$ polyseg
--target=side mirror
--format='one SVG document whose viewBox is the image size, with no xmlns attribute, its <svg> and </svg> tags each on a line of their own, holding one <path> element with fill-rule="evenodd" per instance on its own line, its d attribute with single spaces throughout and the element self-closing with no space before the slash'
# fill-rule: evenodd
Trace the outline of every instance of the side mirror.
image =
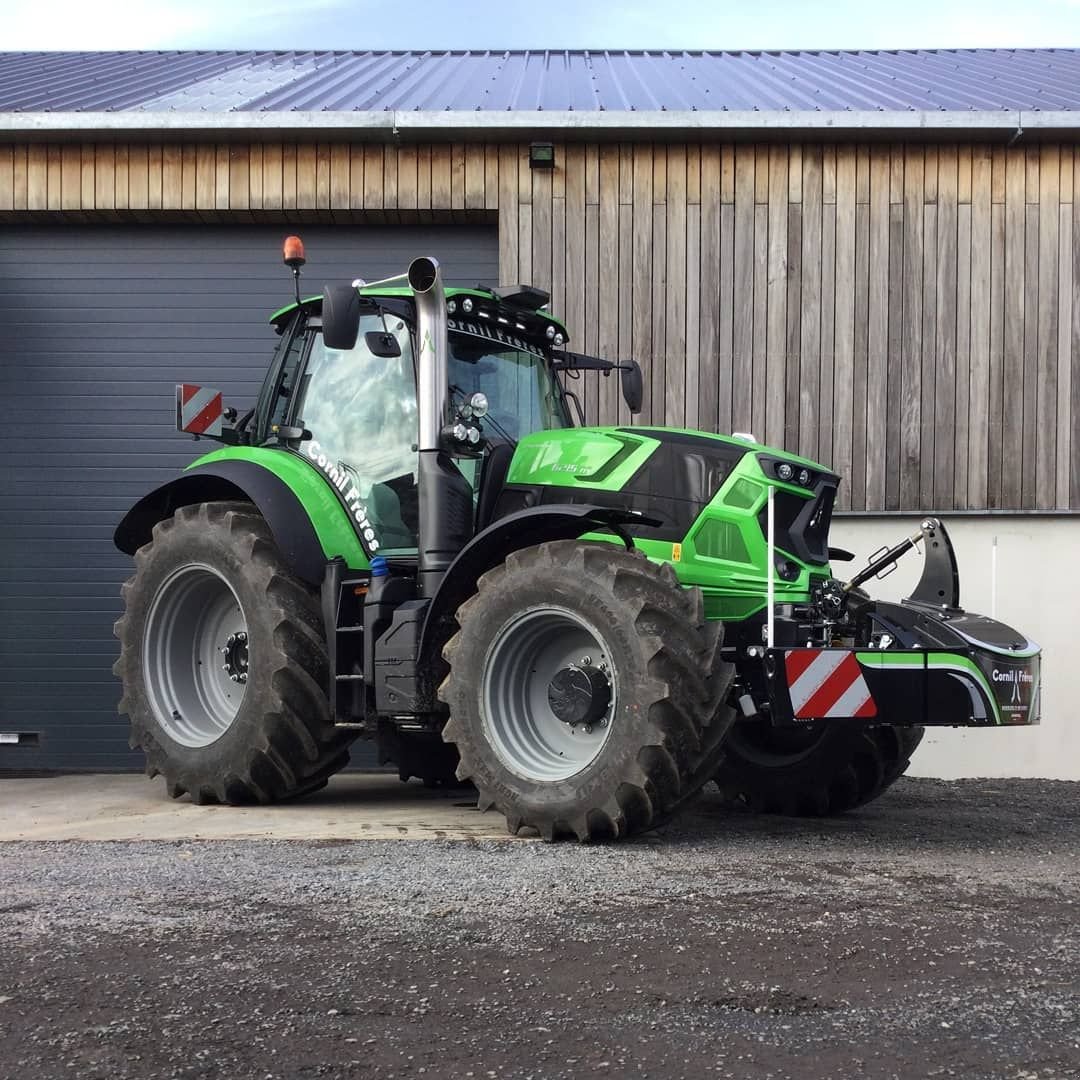
<svg viewBox="0 0 1080 1080">
<path fill-rule="evenodd" d="M 632 414 L 640 413 L 643 400 L 643 375 L 640 365 L 635 361 L 631 361 L 621 367 L 621 387 L 623 398 Z"/>
<path fill-rule="evenodd" d="M 334 285 L 326 284 L 323 291 L 322 317 L 324 345 L 328 348 L 345 351 L 351 350 L 355 346 L 358 336 L 361 310 L 360 299 L 357 289 L 351 285 Z"/>
<path fill-rule="evenodd" d="M 381 331 L 370 331 L 365 334 L 365 343 L 370 352 L 376 357 L 385 358 L 396 358 L 401 356 L 401 349 L 397 340 L 392 334 Z"/>
</svg>

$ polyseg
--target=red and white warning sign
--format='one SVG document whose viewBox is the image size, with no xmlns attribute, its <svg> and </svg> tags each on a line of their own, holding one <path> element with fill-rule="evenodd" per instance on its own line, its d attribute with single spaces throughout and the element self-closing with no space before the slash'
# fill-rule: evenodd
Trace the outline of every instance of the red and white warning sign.
<svg viewBox="0 0 1080 1080">
<path fill-rule="evenodd" d="M 220 436 L 222 432 L 224 406 L 221 392 L 215 389 L 203 387 L 192 384 L 178 384 L 176 388 L 176 426 L 178 430 L 188 433 L 201 435 Z"/>
<path fill-rule="evenodd" d="M 854 652 L 842 649 L 796 649 L 785 652 L 785 667 L 793 714 L 798 719 L 839 718 L 869 718 L 877 715 L 876 706 Z"/>
</svg>

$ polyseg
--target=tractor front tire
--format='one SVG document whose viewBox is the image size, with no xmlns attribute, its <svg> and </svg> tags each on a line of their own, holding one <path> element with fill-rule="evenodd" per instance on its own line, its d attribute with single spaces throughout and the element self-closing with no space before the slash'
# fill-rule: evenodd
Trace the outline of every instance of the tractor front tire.
<svg viewBox="0 0 1080 1080">
<path fill-rule="evenodd" d="M 829 816 L 854 809 L 880 797 L 905 771 L 924 734 L 924 728 L 822 721 L 800 727 L 770 728 L 766 722 L 740 721 L 730 732 L 715 780 L 726 801 L 745 805 L 757 812 L 797 816 Z"/>
<path fill-rule="evenodd" d="M 443 650 L 451 671 L 439 690 L 451 713 L 442 736 L 460 752 L 459 778 L 475 783 L 480 809 L 496 808 L 504 814 L 511 834 L 528 826 L 548 841 L 571 834 L 581 841 L 621 838 L 660 825 L 705 784 L 714 771 L 733 715 L 726 703 L 732 668 L 718 660 L 723 625 L 705 621 L 700 590 L 681 588 L 671 568 L 609 544 L 559 540 L 516 552 L 480 577 L 476 593 L 456 612 L 459 629 Z"/>
<path fill-rule="evenodd" d="M 119 711 L 130 716 L 132 747 L 144 750 L 148 776 L 163 775 L 171 797 L 189 794 L 194 803 L 268 803 L 313 792 L 348 762 L 348 746 L 354 736 L 333 726 L 325 693 L 328 659 L 318 597 L 288 569 L 263 518 L 250 503 L 217 501 L 182 507 L 154 527 L 151 541 L 135 552 L 136 573 L 121 589 L 126 610 L 113 629 L 122 646 L 114 671 L 124 683 Z"/>
</svg>

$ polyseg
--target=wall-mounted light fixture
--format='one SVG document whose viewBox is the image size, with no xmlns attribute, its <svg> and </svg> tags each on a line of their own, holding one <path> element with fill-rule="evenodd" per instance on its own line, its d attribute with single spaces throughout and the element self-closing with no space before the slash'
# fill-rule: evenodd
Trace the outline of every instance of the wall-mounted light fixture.
<svg viewBox="0 0 1080 1080">
<path fill-rule="evenodd" d="M 553 169 L 555 165 L 555 152 L 553 142 L 532 142 L 529 147 L 529 164 L 531 169 Z"/>
</svg>

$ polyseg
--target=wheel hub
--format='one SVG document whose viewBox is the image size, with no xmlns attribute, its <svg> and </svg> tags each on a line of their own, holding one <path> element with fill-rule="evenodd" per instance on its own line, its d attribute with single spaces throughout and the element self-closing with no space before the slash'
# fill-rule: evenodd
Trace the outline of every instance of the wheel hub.
<svg viewBox="0 0 1080 1080">
<path fill-rule="evenodd" d="M 224 645 L 220 646 L 218 651 L 223 657 L 222 669 L 228 676 L 231 681 L 243 684 L 247 682 L 248 658 L 247 635 L 244 630 L 229 635 Z"/>
<path fill-rule="evenodd" d="M 593 724 L 602 726 L 611 700 L 611 687 L 606 672 L 596 667 L 571 664 L 556 672 L 548 685 L 547 696 L 552 711 L 559 720 L 573 728 L 580 724 L 589 729 Z"/>
</svg>

